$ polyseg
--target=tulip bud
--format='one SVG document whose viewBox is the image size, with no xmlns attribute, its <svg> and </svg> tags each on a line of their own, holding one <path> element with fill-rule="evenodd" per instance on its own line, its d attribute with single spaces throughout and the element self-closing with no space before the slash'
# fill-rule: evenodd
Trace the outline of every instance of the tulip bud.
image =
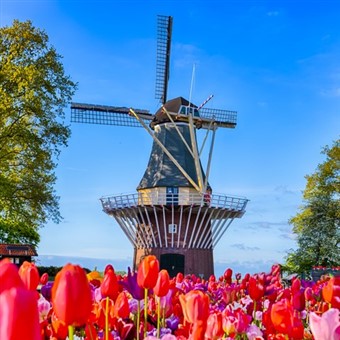
<svg viewBox="0 0 340 340">
<path fill-rule="evenodd" d="M 163 297 L 164 296 L 168 293 L 170 286 L 170 281 L 168 271 L 163 269 L 159 272 L 156 285 L 155 286 L 153 289 L 155 295 L 159 297 Z"/>
<path fill-rule="evenodd" d="M 68 325 L 80 326 L 86 323 L 91 312 L 92 308 L 92 298 L 89 283 L 85 271 L 78 265 L 66 264 L 56 276 L 52 289 L 52 301 L 53 309 L 58 319 Z"/>
<path fill-rule="evenodd" d="M 152 289 L 156 285 L 158 277 L 159 267 L 159 263 L 155 255 L 148 255 L 143 259 L 138 268 L 137 277 L 137 282 L 139 286 L 145 289 Z"/>
<path fill-rule="evenodd" d="M 26 288 L 30 290 L 36 290 L 38 285 L 40 281 L 40 276 L 37 268 L 35 264 L 27 261 L 24 261 L 22 265 L 20 266 L 19 271 L 19 275 L 21 278 Z"/>
</svg>

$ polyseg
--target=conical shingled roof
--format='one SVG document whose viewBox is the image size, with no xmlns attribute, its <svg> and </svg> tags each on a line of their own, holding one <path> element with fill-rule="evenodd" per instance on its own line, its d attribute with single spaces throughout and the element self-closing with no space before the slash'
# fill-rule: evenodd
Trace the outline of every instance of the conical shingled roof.
<svg viewBox="0 0 340 340">
<path fill-rule="evenodd" d="M 149 162 L 143 177 L 136 190 L 158 187 L 193 187 L 191 183 L 187 179 L 170 159 L 158 144 L 154 140 L 149 161 Z M 166 123 L 164 124 L 160 124 L 155 127 L 155 135 L 177 161 L 185 170 L 193 180 L 196 183 L 198 183 L 194 159 L 178 134 L 173 123 Z M 188 123 L 175 123 L 182 134 L 188 145 L 191 145 L 190 133 Z M 205 176 L 202 169 L 202 172 L 205 179 Z"/>
</svg>

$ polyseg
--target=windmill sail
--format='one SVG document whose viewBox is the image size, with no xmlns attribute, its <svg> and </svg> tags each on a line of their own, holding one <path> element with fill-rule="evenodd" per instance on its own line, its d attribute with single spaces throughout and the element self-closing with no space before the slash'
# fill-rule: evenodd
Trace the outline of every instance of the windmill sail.
<svg viewBox="0 0 340 340">
<path fill-rule="evenodd" d="M 136 119 L 136 118 L 130 115 L 130 108 L 124 107 L 119 107 L 102 105 L 98 105 L 78 103 L 71 103 L 71 122 L 80 123 L 100 124 L 105 125 L 127 126 L 132 127 L 141 127 L 141 125 Z M 148 122 L 153 119 L 154 115 L 150 114 L 148 110 L 134 109 L 141 119 Z"/>
<path fill-rule="evenodd" d="M 171 46 L 172 24 L 173 18 L 170 16 L 164 16 L 158 15 L 157 46 L 157 54 L 156 77 L 156 86 L 155 97 L 160 100 L 163 105 L 167 100 L 167 93 L 169 77 L 170 55 Z"/>
</svg>

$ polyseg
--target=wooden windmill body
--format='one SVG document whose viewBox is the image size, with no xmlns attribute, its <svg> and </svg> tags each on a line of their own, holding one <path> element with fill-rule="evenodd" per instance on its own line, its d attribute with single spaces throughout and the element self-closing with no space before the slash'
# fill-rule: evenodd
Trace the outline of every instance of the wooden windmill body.
<svg viewBox="0 0 340 340">
<path fill-rule="evenodd" d="M 160 267 L 167 270 L 172 277 L 179 272 L 207 277 L 214 273 L 213 256 L 213 249 L 234 219 L 242 217 L 248 200 L 244 198 L 213 194 L 208 182 L 212 154 L 216 131 L 218 127 L 234 128 L 236 124 L 236 112 L 198 107 L 181 97 L 166 101 L 168 79 L 172 21 L 172 17 L 158 16 L 157 73 L 156 94 L 162 101 L 163 105 L 154 115 L 145 110 L 134 110 L 123 107 L 116 107 L 73 103 L 71 109 L 73 122 L 131 126 L 143 126 L 153 139 L 153 143 L 148 165 L 135 193 L 101 198 L 104 212 L 115 218 L 119 225 L 134 247 L 134 257 L 133 264 L 135 269 L 144 256 L 151 254 L 156 255 L 160 262 Z M 212 134 L 208 160 L 205 172 L 200 160 L 201 152 L 198 148 L 196 130 L 201 128 Z"/>
</svg>

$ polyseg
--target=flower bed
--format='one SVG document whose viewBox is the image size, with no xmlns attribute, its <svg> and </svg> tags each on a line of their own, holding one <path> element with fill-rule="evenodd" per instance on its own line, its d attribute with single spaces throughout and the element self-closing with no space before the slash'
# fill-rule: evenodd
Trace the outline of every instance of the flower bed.
<svg viewBox="0 0 340 340">
<path fill-rule="evenodd" d="M 136 274 L 128 270 L 128 274 L 123 276 L 117 275 L 111 265 L 107 266 L 103 275 L 95 271 L 88 274 L 78 265 L 68 264 L 57 274 L 54 282 L 48 282 L 48 276 L 44 274 L 40 277 L 36 265 L 26 262 L 19 268 L 5 260 L 0 262 L 0 339 L 19 340 L 60 340 L 65 339 L 104 340 L 157 339 L 170 340 L 174 339 L 213 340 L 223 339 L 278 340 L 304 339 L 327 340 L 340 339 L 339 309 L 340 305 L 340 277 L 326 276 L 316 282 L 294 279 L 288 288 L 281 283 L 280 265 L 274 265 L 269 273 L 234 275 L 231 269 L 227 269 L 222 277 L 217 278 L 212 276 L 207 280 L 203 280 L 193 275 L 184 276 L 180 274 L 171 279 L 165 270 L 159 270 L 159 264 L 155 256 L 148 256 L 142 262 Z M 36 290 L 41 285 L 40 293 Z"/>
</svg>

